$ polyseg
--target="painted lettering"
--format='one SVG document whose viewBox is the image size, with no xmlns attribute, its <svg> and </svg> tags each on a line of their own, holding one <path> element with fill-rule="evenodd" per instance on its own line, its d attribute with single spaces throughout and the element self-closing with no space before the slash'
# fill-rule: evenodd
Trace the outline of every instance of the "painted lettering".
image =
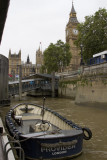
<svg viewBox="0 0 107 160">
<path fill-rule="evenodd" d="M 53 155 L 64 154 L 68 152 L 66 151 L 59 151 L 61 152 L 55 152 L 51 154 Z"/>
<path fill-rule="evenodd" d="M 54 153 L 59 153 L 61 152 L 61 154 L 66 153 L 64 151 L 68 152 L 66 151 L 68 150 L 75 149 L 76 145 L 72 145 L 70 146 L 66 146 L 52 147 L 41 147 L 41 152 L 54 152 L 53 154 L 55 155 Z"/>
</svg>

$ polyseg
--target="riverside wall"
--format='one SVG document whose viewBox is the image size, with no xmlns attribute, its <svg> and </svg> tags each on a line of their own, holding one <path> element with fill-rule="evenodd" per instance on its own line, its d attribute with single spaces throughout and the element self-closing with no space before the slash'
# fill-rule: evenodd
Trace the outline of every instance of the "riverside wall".
<svg viewBox="0 0 107 160">
<path fill-rule="evenodd" d="M 90 81 L 87 85 L 83 85 L 85 86 L 78 85 L 77 89 L 77 93 L 75 98 L 75 102 L 78 104 L 83 104 L 90 103 L 92 104 L 95 103 L 93 104 L 98 103 L 105 103 L 106 105 L 107 101 L 107 87 L 106 82 L 105 84 L 103 80 L 95 80 L 90 83 Z"/>
<path fill-rule="evenodd" d="M 72 78 L 67 82 L 71 84 L 66 84 L 67 79 L 65 80 L 64 81 L 66 85 L 62 87 L 60 85 L 59 90 L 59 96 L 62 97 L 74 99 L 76 104 L 91 104 L 89 103 L 93 104 L 97 103 L 101 104 L 99 103 L 107 104 L 107 78 L 105 77 L 101 78 L 92 76 L 93 77 L 83 78 L 85 77 L 79 78 L 75 79 L 77 80 L 72 80 Z M 76 81 L 76 84 L 73 83 Z"/>
<path fill-rule="evenodd" d="M 59 87 L 58 92 L 59 97 L 61 97 L 70 98 L 74 100 L 76 97 L 77 91 L 77 87 L 71 84 L 68 84 L 64 87 Z"/>
</svg>

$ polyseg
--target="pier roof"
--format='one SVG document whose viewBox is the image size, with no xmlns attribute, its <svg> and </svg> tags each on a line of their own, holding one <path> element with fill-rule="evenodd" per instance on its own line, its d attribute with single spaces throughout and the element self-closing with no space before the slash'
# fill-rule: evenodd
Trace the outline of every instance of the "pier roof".
<svg viewBox="0 0 107 160">
<path fill-rule="evenodd" d="M 35 78 L 50 79 L 52 79 L 52 75 L 50 74 L 41 74 L 37 73 L 39 74 L 33 74 L 27 77 L 26 78 L 26 79 Z M 59 77 L 57 76 L 55 76 L 55 80 L 59 80 Z"/>
</svg>

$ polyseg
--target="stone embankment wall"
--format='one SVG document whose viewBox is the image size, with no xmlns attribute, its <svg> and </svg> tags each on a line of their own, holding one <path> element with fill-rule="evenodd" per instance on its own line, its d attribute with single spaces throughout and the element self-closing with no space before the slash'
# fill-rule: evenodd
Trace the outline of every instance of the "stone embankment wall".
<svg viewBox="0 0 107 160">
<path fill-rule="evenodd" d="M 101 76 L 99 77 L 89 76 L 91 77 L 82 77 L 81 79 L 81 77 L 74 80 L 71 80 L 73 79 L 66 81 L 68 80 L 62 80 L 61 83 L 63 85 L 60 85 L 59 90 L 59 95 L 63 97 L 75 99 L 75 103 L 79 104 L 96 103 L 107 103 L 107 78 L 105 77 L 101 78 Z"/>
<path fill-rule="evenodd" d="M 64 88 L 64 85 L 63 87 L 59 87 L 58 92 L 59 97 L 64 97 L 68 98 L 75 99 L 77 91 L 77 87 L 76 86 L 71 84 L 67 84 Z"/>
<path fill-rule="evenodd" d="M 90 82 L 86 85 L 83 86 L 79 85 L 78 85 L 77 89 L 77 93 L 75 98 L 75 102 L 79 104 L 88 103 L 107 103 L 107 86 L 106 82 L 105 82 L 102 80 L 95 80 L 91 82 Z"/>
<path fill-rule="evenodd" d="M 77 85 L 78 77 L 74 78 L 73 77 L 71 78 L 67 77 L 69 78 L 63 78 L 59 81 L 59 85 L 58 92 L 59 97 L 64 97 L 68 98 L 75 99 L 77 92 Z"/>
</svg>

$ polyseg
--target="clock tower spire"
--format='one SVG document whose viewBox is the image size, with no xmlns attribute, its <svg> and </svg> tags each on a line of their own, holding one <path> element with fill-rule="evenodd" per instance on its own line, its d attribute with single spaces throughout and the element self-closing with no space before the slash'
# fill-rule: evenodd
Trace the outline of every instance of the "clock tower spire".
<svg viewBox="0 0 107 160">
<path fill-rule="evenodd" d="M 69 43 L 70 47 L 70 50 L 72 54 L 71 62 L 70 63 L 69 70 L 77 70 L 80 64 L 80 56 L 79 54 L 80 50 L 76 47 L 74 43 L 75 41 L 76 39 L 77 41 L 78 33 L 77 26 L 79 23 L 77 19 L 77 17 L 73 2 L 72 0 L 72 6 L 71 11 L 69 15 L 69 20 L 66 26 L 66 42 Z"/>
<path fill-rule="evenodd" d="M 76 12 L 74 8 L 73 1 L 72 2 L 72 8 L 70 13 L 70 17 L 76 17 Z"/>
</svg>

